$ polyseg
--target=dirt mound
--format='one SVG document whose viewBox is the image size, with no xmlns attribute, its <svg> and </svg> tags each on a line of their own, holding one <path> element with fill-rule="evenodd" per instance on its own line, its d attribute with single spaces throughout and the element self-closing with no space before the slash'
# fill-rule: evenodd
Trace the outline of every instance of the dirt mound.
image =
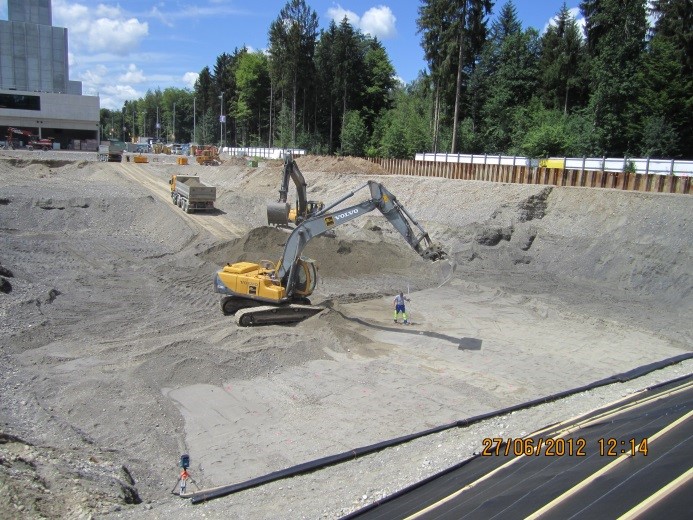
<svg viewBox="0 0 693 520">
<path fill-rule="evenodd" d="M 429 264 L 406 246 L 341 237 L 321 236 L 311 241 L 304 251 L 303 256 L 310 257 L 317 261 L 321 276 L 341 278 L 406 271 L 413 268 L 424 268 Z M 278 261 L 289 236 L 289 231 L 267 226 L 252 229 L 244 236 L 224 244 L 216 245 L 197 256 L 221 266 L 221 265 L 242 261 L 258 262 L 262 260 Z"/>
<path fill-rule="evenodd" d="M 365 159 L 348 156 L 346 157 L 338 157 L 314 156 L 303 156 L 296 158 L 296 162 L 302 171 L 332 173 L 348 173 L 370 175 L 387 175 L 387 172 L 380 166 Z"/>
<path fill-rule="evenodd" d="M 18 518 L 85 518 L 97 514 L 104 514 L 124 504 L 140 504 L 141 500 L 135 487 L 135 481 L 126 467 L 113 461 L 114 455 L 97 450 L 67 451 L 33 445 L 17 437 L 0 432 L 0 460 L 10 478 L 0 477 L 3 492 L 0 496 L 0 507 L 6 512 L 15 511 Z M 58 494 L 54 491 L 62 489 L 67 490 Z"/>
</svg>

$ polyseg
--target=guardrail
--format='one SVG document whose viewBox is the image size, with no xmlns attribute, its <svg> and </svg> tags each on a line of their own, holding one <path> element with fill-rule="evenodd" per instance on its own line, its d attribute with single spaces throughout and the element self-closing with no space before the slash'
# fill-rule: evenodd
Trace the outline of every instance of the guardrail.
<svg viewBox="0 0 693 520">
<path fill-rule="evenodd" d="M 285 153 L 290 153 L 295 156 L 304 155 L 306 154 L 306 150 L 302 149 L 284 148 L 273 148 L 251 147 L 223 147 L 221 150 L 222 153 L 227 153 L 233 156 L 252 157 L 256 157 L 270 159 L 283 159 Z"/>
<path fill-rule="evenodd" d="M 615 172 L 622 172 L 632 169 L 635 173 L 667 175 L 693 176 L 693 161 L 666 159 L 638 158 L 610 158 L 606 157 L 598 158 L 576 158 L 554 157 L 539 160 L 521 156 L 511 156 L 480 154 L 416 153 L 415 161 L 443 162 L 490 165 L 541 167 L 567 169 Z"/>
<path fill-rule="evenodd" d="M 388 173 L 392 174 L 505 183 L 531 184 L 594 188 L 607 188 L 632 191 L 686 194 L 690 195 L 693 177 L 687 176 L 636 173 L 536 167 L 522 165 L 510 166 L 499 164 L 478 164 L 378 158 L 367 159 L 379 165 Z"/>
</svg>

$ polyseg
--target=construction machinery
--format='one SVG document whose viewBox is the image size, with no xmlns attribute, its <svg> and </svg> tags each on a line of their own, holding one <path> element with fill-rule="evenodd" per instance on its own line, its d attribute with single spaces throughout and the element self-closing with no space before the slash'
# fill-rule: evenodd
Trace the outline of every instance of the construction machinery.
<svg viewBox="0 0 693 520">
<path fill-rule="evenodd" d="M 195 176 L 172 175 L 169 181 L 172 201 L 187 213 L 193 213 L 194 211 L 209 210 L 214 209 L 214 202 L 216 198 L 216 187 L 207 185 L 201 182 L 199 177 Z"/>
<path fill-rule="evenodd" d="M 222 312 L 227 315 L 235 314 L 237 324 L 241 326 L 299 322 L 322 311 L 323 307 L 311 305 L 309 298 L 317 284 L 317 267 L 314 260 L 300 256 L 306 245 L 314 238 L 374 210 L 378 209 L 418 254 L 427 259 L 436 260 L 445 258 L 446 254 L 440 246 L 433 244 L 428 234 L 384 186 L 374 181 L 369 181 L 364 185 L 349 193 L 334 203 L 316 212 L 310 217 L 300 222 L 288 237 L 280 260 L 275 264 L 269 261 L 229 263 L 215 274 L 214 291 L 222 294 L 221 305 Z M 332 211 L 338 205 L 365 187 L 369 189 L 370 199 L 349 207 Z"/>
<path fill-rule="evenodd" d="M 289 223 L 297 225 L 317 214 L 325 208 L 322 202 L 307 200 L 307 185 L 305 179 L 293 158 L 292 154 L 285 154 L 282 181 L 279 193 L 279 200 L 275 203 L 268 204 L 267 209 L 267 214 L 268 224 L 280 226 L 289 226 Z M 290 178 L 296 187 L 297 195 L 296 205 L 293 209 L 287 201 Z"/>
<path fill-rule="evenodd" d="M 98 150 L 98 160 L 104 162 L 122 162 L 123 153 L 126 147 L 125 143 L 121 141 L 110 140 L 108 141 L 102 141 Z"/>
<path fill-rule="evenodd" d="M 41 138 L 29 131 L 8 126 L 5 147 L 7 149 L 14 149 L 20 146 L 22 141 L 26 141 L 26 148 L 30 150 L 39 149 L 46 151 L 53 148 L 53 138 Z"/>
<path fill-rule="evenodd" d="M 54 138 L 39 138 L 38 136 L 34 136 L 29 142 L 26 148 L 30 150 L 39 149 L 44 151 L 53 150 L 53 144 Z"/>
<path fill-rule="evenodd" d="M 215 166 L 221 164 L 221 162 L 218 151 L 217 147 L 213 146 L 206 146 L 204 147 L 199 147 L 195 148 L 195 152 L 196 162 L 201 165 L 210 166 Z"/>
</svg>

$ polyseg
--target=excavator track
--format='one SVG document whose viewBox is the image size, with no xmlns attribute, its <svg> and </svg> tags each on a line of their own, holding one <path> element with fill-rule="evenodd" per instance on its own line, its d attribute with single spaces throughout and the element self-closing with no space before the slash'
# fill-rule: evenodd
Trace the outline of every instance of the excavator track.
<svg viewBox="0 0 693 520">
<path fill-rule="evenodd" d="M 271 305 L 251 307 L 239 310 L 235 313 L 237 325 L 244 327 L 259 325 L 284 324 L 297 323 L 313 316 L 326 309 L 323 307 L 310 305 L 292 304 L 287 305 L 275 306 Z"/>
</svg>

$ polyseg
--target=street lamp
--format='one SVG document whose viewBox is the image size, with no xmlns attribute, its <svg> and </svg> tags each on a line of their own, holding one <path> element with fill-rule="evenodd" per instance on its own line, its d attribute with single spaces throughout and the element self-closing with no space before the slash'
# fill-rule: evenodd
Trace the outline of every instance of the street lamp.
<svg viewBox="0 0 693 520">
<path fill-rule="evenodd" d="M 156 121 L 157 139 L 157 143 L 159 140 L 159 131 L 160 127 L 159 118 L 159 108 L 157 105 L 157 117 Z"/>
<path fill-rule="evenodd" d="M 175 109 L 176 105 L 177 104 L 173 103 L 173 125 L 172 140 L 175 144 L 176 141 L 175 136 Z"/>
<path fill-rule="evenodd" d="M 222 91 L 219 97 L 221 99 L 220 110 L 220 138 L 221 148 L 223 151 L 223 144 L 224 146 L 223 137 L 223 127 L 224 119 L 223 102 L 223 98 L 224 94 Z"/>
</svg>

